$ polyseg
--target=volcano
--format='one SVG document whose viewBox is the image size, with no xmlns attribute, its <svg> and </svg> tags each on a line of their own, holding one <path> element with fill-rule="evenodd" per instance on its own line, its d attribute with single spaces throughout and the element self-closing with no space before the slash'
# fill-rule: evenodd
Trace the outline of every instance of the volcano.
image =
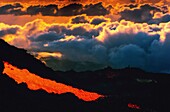
<svg viewBox="0 0 170 112">
<path fill-rule="evenodd" d="M 142 70 L 136 68 L 114 69 L 108 67 L 102 70 L 81 72 L 70 71 L 64 72 L 58 71 L 54 71 L 28 53 L 26 50 L 20 49 L 10 45 L 4 41 L 0 39 L 0 112 L 56 112 L 166 112 L 170 111 L 169 107 L 170 95 L 170 75 L 168 74 L 149 73 Z"/>
</svg>

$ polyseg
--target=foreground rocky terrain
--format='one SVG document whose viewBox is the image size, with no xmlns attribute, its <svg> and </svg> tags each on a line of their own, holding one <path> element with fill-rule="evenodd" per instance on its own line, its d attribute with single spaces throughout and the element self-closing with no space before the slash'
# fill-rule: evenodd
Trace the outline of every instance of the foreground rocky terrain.
<svg viewBox="0 0 170 112">
<path fill-rule="evenodd" d="M 148 73 L 139 69 L 129 67 L 124 69 L 116 70 L 109 68 L 104 69 L 96 71 L 78 72 L 70 71 L 66 72 L 54 71 L 46 66 L 38 60 L 32 56 L 28 54 L 25 50 L 19 49 L 9 45 L 1 39 L 0 42 L 0 103 L 0 112 L 63 112 L 169 112 L 170 110 L 169 106 L 170 96 L 170 74 L 164 74 Z M 52 80 L 72 86 L 81 89 L 92 92 L 96 92 L 105 96 L 104 98 L 100 98 L 95 101 L 88 102 L 78 99 L 75 95 L 71 93 L 67 93 L 59 95 L 55 94 L 50 94 L 42 90 L 33 91 L 28 89 L 26 83 L 18 84 L 14 80 L 10 78 L 5 74 L 2 73 L 3 69 L 3 61 L 8 62 L 17 67 L 21 69 L 26 69 L 33 73 L 34 73 L 44 78 Z"/>
</svg>

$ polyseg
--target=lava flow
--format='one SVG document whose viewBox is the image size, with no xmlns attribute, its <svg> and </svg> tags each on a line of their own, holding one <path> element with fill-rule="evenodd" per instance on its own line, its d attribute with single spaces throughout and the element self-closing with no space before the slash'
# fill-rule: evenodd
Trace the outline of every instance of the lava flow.
<svg viewBox="0 0 170 112">
<path fill-rule="evenodd" d="M 22 83 L 26 83 L 29 89 L 32 90 L 40 90 L 40 89 L 44 90 L 49 93 L 59 94 L 68 93 L 68 92 L 72 93 L 80 99 L 84 100 L 85 101 L 92 101 L 96 100 L 101 97 L 103 97 L 103 96 L 96 93 L 90 92 L 85 91 L 80 89 L 74 88 L 70 86 L 60 83 L 58 83 L 54 81 L 47 79 L 42 78 L 39 76 L 35 74 L 31 73 L 26 69 L 20 69 L 12 65 L 7 62 L 4 62 L 4 69 L 3 74 L 7 74 L 10 78 L 14 79 L 18 84 Z"/>
</svg>

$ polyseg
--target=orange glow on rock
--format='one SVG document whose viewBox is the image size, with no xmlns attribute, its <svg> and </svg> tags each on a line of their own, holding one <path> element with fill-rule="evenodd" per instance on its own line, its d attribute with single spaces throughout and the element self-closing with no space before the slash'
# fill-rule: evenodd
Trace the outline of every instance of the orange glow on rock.
<svg viewBox="0 0 170 112">
<path fill-rule="evenodd" d="M 58 83 L 54 81 L 47 79 L 42 78 L 39 76 L 29 72 L 27 69 L 20 69 L 6 62 L 4 62 L 4 66 L 5 66 L 3 73 L 8 75 L 11 78 L 15 80 L 18 84 L 22 83 L 26 83 L 29 89 L 32 90 L 44 90 L 49 93 L 59 94 L 68 93 L 68 92 L 72 93 L 80 99 L 84 100 L 85 101 L 94 101 L 103 96 L 96 93 L 90 92 L 85 91 L 80 89 L 74 88 L 70 86 L 60 83 Z"/>
</svg>

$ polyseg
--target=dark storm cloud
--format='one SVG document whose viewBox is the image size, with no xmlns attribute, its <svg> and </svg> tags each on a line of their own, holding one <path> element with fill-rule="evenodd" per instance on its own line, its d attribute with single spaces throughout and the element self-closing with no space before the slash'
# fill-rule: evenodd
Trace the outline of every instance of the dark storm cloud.
<svg viewBox="0 0 170 112">
<path fill-rule="evenodd" d="M 5 5 L 0 7 L 0 12 L 1 16 L 3 14 L 10 14 L 19 15 L 23 15 L 25 12 L 22 11 L 23 6 L 21 4 L 17 3 L 12 5 L 11 4 Z"/>
<path fill-rule="evenodd" d="M 85 15 L 81 15 L 74 17 L 71 19 L 71 23 L 74 24 L 85 23 L 89 23 L 94 25 L 98 25 L 104 22 L 107 22 L 111 20 L 109 19 L 101 16 L 97 17 L 93 17 L 91 20 Z"/>
<path fill-rule="evenodd" d="M 96 4 L 84 5 L 86 6 L 82 9 L 81 13 L 84 14 L 88 15 L 89 16 L 103 15 L 106 15 L 110 13 L 102 4 L 102 2 Z"/>
<path fill-rule="evenodd" d="M 138 6 L 138 4 L 128 4 L 126 5 L 123 6 L 131 9 L 139 7 Z"/>
<path fill-rule="evenodd" d="M 19 28 L 10 28 L 8 29 L 0 30 L 0 38 L 8 34 L 16 34 L 16 32 L 17 32 Z"/>
<path fill-rule="evenodd" d="M 62 38 L 66 36 L 64 35 L 71 36 L 80 36 L 80 38 L 91 39 L 95 36 L 95 37 L 99 35 L 99 33 L 102 29 L 102 26 L 99 27 L 95 29 L 92 29 L 92 26 L 89 26 L 89 24 L 85 25 L 86 24 L 80 24 L 76 25 L 78 24 L 73 24 L 71 27 L 62 25 L 54 25 L 49 28 L 48 31 L 49 32 L 53 34 L 54 34 L 54 31 L 58 36 L 57 40 L 58 39 L 61 37 L 62 37 Z"/>
<path fill-rule="evenodd" d="M 84 5 L 76 3 L 72 4 L 69 4 L 61 8 L 57 7 L 59 6 L 54 4 L 44 5 L 33 5 L 26 8 L 19 3 L 14 4 L 10 4 L 6 5 L 0 7 L 0 14 L 3 15 L 7 14 L 20 15 L 36 15 L 40 14 L 44 16 L 75 16 L 84 14 L 88 16 L 103 16 L 108 15 L 114 13 L 113 15 L 116 14 L 120 15 L 120 20 L 124 19 L 127 20 L 135 22 L 146 22 L 151 21 L 155 13 L 158 12 L 167 13 L 168 11 L 168 6 L 159 6 L 148 4 L 139 5 L 135 4 L 121 5 L 120 6 L 121 11 L 115 10 L 114 11 L 114 7 L 110 5 L 109 6 L 105 6 L 100 2 L 101 3 L 92 4 L 88 4 Z M 74 18 L 78 20 L 74 20 L 76 21 L 81 19 L 82 21 L 78 21 L 81 23 L 86 22 L 89 22 L 85 20 L 83 22 L 83 19 L 84 18 Z M 99 20 L 98 21 L 100 24 Z"/>
<path fill-rule="evenodd" d="M 137 7 L 133 5 L 129 5 L 129 8 L 131 9 L 126 9 L 121 12 L 120 13 L 121 17 L 120 20 L 124 19 L 130 21 L 142 23 L 142 22 L 146 22 L 151 21 L 153 17 L 156 12 L 160 12 L 164 13 L 168 12 L 168 7 L 166 6 L 156 6 L 147 4 L 143 4 L 145 5 L 141 5 L 139 8 L 135 8 Z"/>
<path fill-rule="evenodd" d="M 70 4 L 66 6 L 65 6 L 58 11 L 58 15 L 61 16 L 67 16 L 80 15 L 81 13 L 82 8 L 83 10 L 83 5 L 82 4 L 78 4 L 74 3 L 76 4 Z"/>
<path fill-rule="evenodd" d="M 113 68 L 125 68 L 123 67 L 128 66 L 140 68 L 144 68 L 145 64 L 146 52 L 140 47 L 134 44 L 128 44 L 124 46 L 122 46 L 120 47 L 115 49 L 110 53 L 109 58 L 110 56 L 110 61 L 112 65 Z"/>
<path fill-rule="evenodd" d="M 110 20 L 103 17 L 96 17 L 92 19 L 90 23 L 96 25 L 98 25 L 104 22 L 106 22 Z"/>
<path fill-rule="evenodd" d="M 89 21 L 85 15 L 79 15 L 81 16 L 76 16 L 76 17 L 71 19 L 71 23 L 73 24 L 84 23 L 89 23 Z"/>
<path fill-rule="evenodd" d="M 20 27 L 18 26 L 12 26 L 12 27 L 8 25 L 6 25 L 2 23 L 0 23 L 0 38 L 2 38 L 4 36 L 11 34 L 17 34 L 17 33 L 20 29 Z"/>
<path fill-rule="evenodd" d="M 161 17 L 152 19 L 149 21 L 147 22 L 150 24 L 154 24 L 165 23 L 170 21 L 170 14 L 166 14 Z"/>
<path fill-rule="evenodd" d="M 57 32 L 51 31 L 50 32 L 41 34 L 37 36 L 39 37 L 35 38 L 31 38 L 30 36 L 30 40 L 34 42 L 49 42 L 63 38 L 63 36 L 58 34 L 55 33 Z"/>
<path fill-rule="evenodd" d="M 105 15 L 109 14 L 109 10 L 106 9 L 102 4 L 102 3 L 91 4 L 83 6 L 84 5 L 80 4 L 74 3 L 75 4 L 70 4 L 66 6 L 63 6 L 65 7 L 59 9 L 57 13 L 58 16 L 73 16 L 77 15 L 86 14 L 88 16 L 94 16 L 101 15 Z"/>
<path fill-rule="evenodd" d="M 169 52 L 170 44 L 170 34 L 168 34 L 170 33 L 166 34 L 166 38 L 167 37 L 164 43 L 162 44 L 158 42 L 160 41 L 154 41 L 151 46 L 149 50 L 150 52 L 149 56 L 148 54 L 149 62 L 153 62 L 149 64 L 151 65 L 149 66 L 153 66 L 149 68 L 151 72 L 152 71 L 157 71 L 155 72 L 159 71 L 166 72 L 170 73 L 170 68 L 169 70 L 170 62 L 169 64 L 170 60 L 169 58 L 170 54 Z"/>
<path fill-rule="evenodd" d="M 85 14 L 89 16 L 105 15 L 109 14 L 109 10 L 106 9 L 102 4 L 102 3 L 91 4 L 83 6 L 82 4 L 76 4 L 78 3 L 70 4 L 69 4 L 59 9 L 58 7 L 59 6 L 54 4 L 44 5 L 35 5 L 27 7 L 25 11 L 24 8 L 20 3 L 15 3 L 17 4 L 11 4 L 5 5 L 0 7 L 0 14 L 6 14 L 23 15 L 35 15 L 42 14 L 44 16 L 74 16 L 78 15 Z"/>
<path fill-rule="evenodd" d="M 58 11 L 58 6 L 57 5 L 49 4 L 51 5 L 41 6 L 42 5 L 32 6 L 28 7 L 26 12 L 28 13 L 26 14 L 33 15 L 42 14 L 44 16 L 56 16 Z"/>
</svg>

